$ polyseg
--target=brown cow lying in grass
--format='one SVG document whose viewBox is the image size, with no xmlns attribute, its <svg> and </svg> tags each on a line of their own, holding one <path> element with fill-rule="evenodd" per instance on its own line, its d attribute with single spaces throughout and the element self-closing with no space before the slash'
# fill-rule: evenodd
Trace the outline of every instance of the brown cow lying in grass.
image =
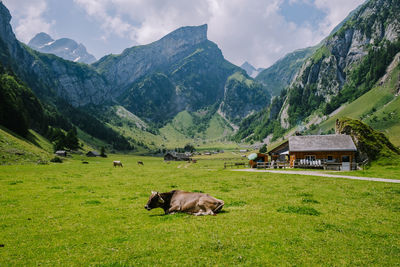
<svg viewBox="0 0 400 267">
<path fill-rule="evenodd" d="M 156 208 L 162 208 L 166 214 L 172 214 L 177 212 L 181 212 L 196 215 L 196 216 L 203 215 L 215 215 L 221 210 L 224 205 L 224 201 L 215 198 L 209 195 L 204 193 L 190 192 L 186 192 L 178 190 L 172 190 L 174 191 L 163 193 L 155 192 L 153 191 L 144 209 L 150 210 Z"/>
<path fill-rule="evenodd" d="M 123 167 L 122 162 L 120 161 L 113 161 L 113 166 L 116 167 L 118 166 Z"/>
</svg>

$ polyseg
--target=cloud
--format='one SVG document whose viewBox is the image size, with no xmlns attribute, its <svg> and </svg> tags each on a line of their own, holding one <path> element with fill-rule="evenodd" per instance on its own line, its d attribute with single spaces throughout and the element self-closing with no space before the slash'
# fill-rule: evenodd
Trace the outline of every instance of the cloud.
<svg viewBox="0 0 400 267">
<path fill-rule="evenodd" d="M 3 0 L 3 2 L 10 11 L 13 17 L 14 30 L 16 35 L 18 39 L 24 42 L 28 42 L 32 37 L 40 31 L 51 33 L 51 28 L 54 22 L 49 22 L 44 19 L 43 16 L 47 8 L 47 4 L 45 0 L 32 0 L 28 1 L 24 0 Z"/>
<path fill-rule="evenodd" d="M 329 0 L 315 0 L 315 6 L 320 9 L 326 11 L 327 15 L 324 21 L 320 25 L 321 31 L 326 35 L 330 33 L 336 25 L 337 25 L 353 10 L 357 8 L 357 7 L 365 2 L 365 0 L 337 0 L 333 1 Z"/>
</svg>

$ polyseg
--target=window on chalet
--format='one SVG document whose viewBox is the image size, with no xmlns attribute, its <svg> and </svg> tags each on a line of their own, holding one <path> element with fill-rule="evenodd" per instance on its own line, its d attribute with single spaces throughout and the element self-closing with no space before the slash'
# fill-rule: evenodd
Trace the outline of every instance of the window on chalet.
<svg viewBox="0 0 400 267">
<path fill-rule="evenodd" d="M 314 155 L 306 155 L 305 158 L 307 160 L 312 161 L 316 160 L 316 156 Z"/>
<path fill-rule="evenodd" d="M 350 156 L 342 156 L 342 162 L 350 162 Z"/>
</svg>

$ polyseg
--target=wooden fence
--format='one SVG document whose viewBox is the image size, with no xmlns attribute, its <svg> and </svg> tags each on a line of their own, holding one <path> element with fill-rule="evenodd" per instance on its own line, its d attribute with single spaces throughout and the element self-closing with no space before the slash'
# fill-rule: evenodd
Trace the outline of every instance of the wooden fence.
<svg viewBox="0 0 400 267">
<path fill-rule="evenodd" d="M 244 168 L 248 163 L 246 162 L 224 162 L 224 169 L 229 168 L 236 167 L 238 168 L 243 166 Z"/>
</svg>

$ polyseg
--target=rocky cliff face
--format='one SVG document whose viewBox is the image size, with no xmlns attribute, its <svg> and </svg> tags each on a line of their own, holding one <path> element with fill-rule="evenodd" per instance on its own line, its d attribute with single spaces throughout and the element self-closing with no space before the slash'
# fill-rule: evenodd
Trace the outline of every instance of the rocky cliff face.
<svg viewBox="0 0 400 267">
<path fill-rule="evenodd" d="M 0 44 L 1 42 L 0 52 L 6 63 L 3 65 L 9 66 L 34 90 L 36 94 L 43 98 L 60 97 L 66 100 L 77 107 L 91 103 L 98 104 L 110 99 L 109 94 L 109 86 L 103 78 L 94 70 L 87 66 L 83 66 L 79 64 L 67 61 L 55 56 L 51 55 L 42 54 L 32 50 L 17 40 L 9 23 L 11 19 L 11 15 L 5 6 L 0 1 Z"/>
<path fill-rule="evenodd" d="M 289 88 L 288 96 L 283 107 L 287 109 L 289 117 L 295 117 L 300 120 L 308 116 L 314 110 L 320 107 L 321 103 L 330 103 L 332 97 L 337 96 L 347 82 L 350 74 L 353 69 L 358 66 L 370 51 L 376 49 L 384 49 L 388 42 L 395 42 L 400 36 L 400 20 L 398 15 L 400 11 L 400 2 L 392 0 L 371 0 L 362 6 L 345 22 L 343 26 L 325 40 L 323 44 L 300 68 Z M 294 120 L 290 121 L 282 119 L 282 123 L 286 128 L 298 122 Z M 304 111 L 299 105 L 306 106 Z"/>
<path fill-rule="evenodd" d="M 145 75 L 150 75 L 155 72 L 159 71 L 166 72 L 170 67 L 191 54 L 196 52 L 196 48 L 200 43 L 208 42 L 207 37 L 207 25 L 195 27 L 183 27 L 169 34 L 157 41 L 148 45 L 138 46 L 126 49 L 121 55 L 113 55 L 105 56 L 93 65 L 106 79 L 109 83 L 120 89 L 113 91 L 113 95 L 120 95 L 125 88 L 140 78 Z"/>
<path fill-rule="evenodd" d="M 318 46 L 313 48 L 310 54 L 306 53 L 298 57 L 290 54 L 258 75 L 255 79 L 265 84 L 270 89 L 271 87 L 280 88 L 281 94 L 274 98 L 270 106 L 241 123 L 240 128 L 235 137 L 238 141 L 243 139 L 257 141 L 273 134 L 273 139 L 281 137 L 290 128 L 302 125 L 307 117 L 313 113 L 317 115 L 328 115 L 347 102 L 353 101 L 370 90 L 385 73 L 387 66 L 392 62 L 395 55 L 400 52 L 400 26 L 399 22 L 400 2 L 392 0 L 370 0 L 355 10 Z M 295 67 L 299 70 L 292 74 L 294 78 L 281 80 L 280 76 L 290 77 L 289 72 L 291 66 L 295 66 L 296 58 L 300 60 L 301 64 Z M 308 125 L 315 126 L 328 116 L 321 116 L 308 122 Z M 287 87 L 283 90 L 285 82 Z M 372 107 L 374 103 L 368 103 Z"/>
<path fill-rule="evenodd" d="M 127 49 L 120 55 L 109 55 L 92 65 L 105 77 L 109 84 L 115 85 L 112 95 L 122 103 L 129 111 L 149 120 L 159 122 L 172 117 L 183 110 L 193 111 L 224 102 L 223 107 L 230 109 L 227 119 L 243 118 L 255 110 L 259 110 L 268 103 L 269 97 L 264 87 L 259 85 L 263 94 L 257 101 L 264 101 L 262 107 L 258 102 L 254 104 L 250 101 L 244 104 L 242 99 L 248 99 L 256 90 L 250 89 L 249 83 L 245 83 L 241 86 L 244 90 L 239 94 L 232 94 L 232 83 L 228 82 L 230 76 L 241 69 L 225 60 L 220 50 L 215 43 L 207 40 L 207 25 L 184 27 L 177 30 L 157 41 L 148 45 L 135 47 Z M 234 101 L 225 101 L 234 97 L 239 97 Z M 239 107 L 232 107 L 238 103 L 243 104 Z M 155 96 L 165 96 L 160 99 Z"/>
<path fill-rule="evenodd" d="M 256 76 L 256 80 L 262 83 L 267 87 L 269 92 L 274 96 L 278 96 L 282 90 L 283 90 L 290 84 L 301 67 L 305 61 L 318 47 L 310 47 L 308 48 L 302 49 L 289 53 L 268 68 L 263 70 Z"/>
<path fill-rule="evenodd" d="M 48 34 L 42 32 L 38 34 L 33 38 L 32 38 L 28 44 L 30 47 L 40 52 L 45 53 L 53 54 L 64 59 L 69 60 L 75 62 L 80 62 L 90 64 L 96 61 L 95 57 L 87 52 L 85 45 L 79 44 L 74 40 L 67 38 L 62 38 L 57 40 L 53 40 Z"/>
</svg>

